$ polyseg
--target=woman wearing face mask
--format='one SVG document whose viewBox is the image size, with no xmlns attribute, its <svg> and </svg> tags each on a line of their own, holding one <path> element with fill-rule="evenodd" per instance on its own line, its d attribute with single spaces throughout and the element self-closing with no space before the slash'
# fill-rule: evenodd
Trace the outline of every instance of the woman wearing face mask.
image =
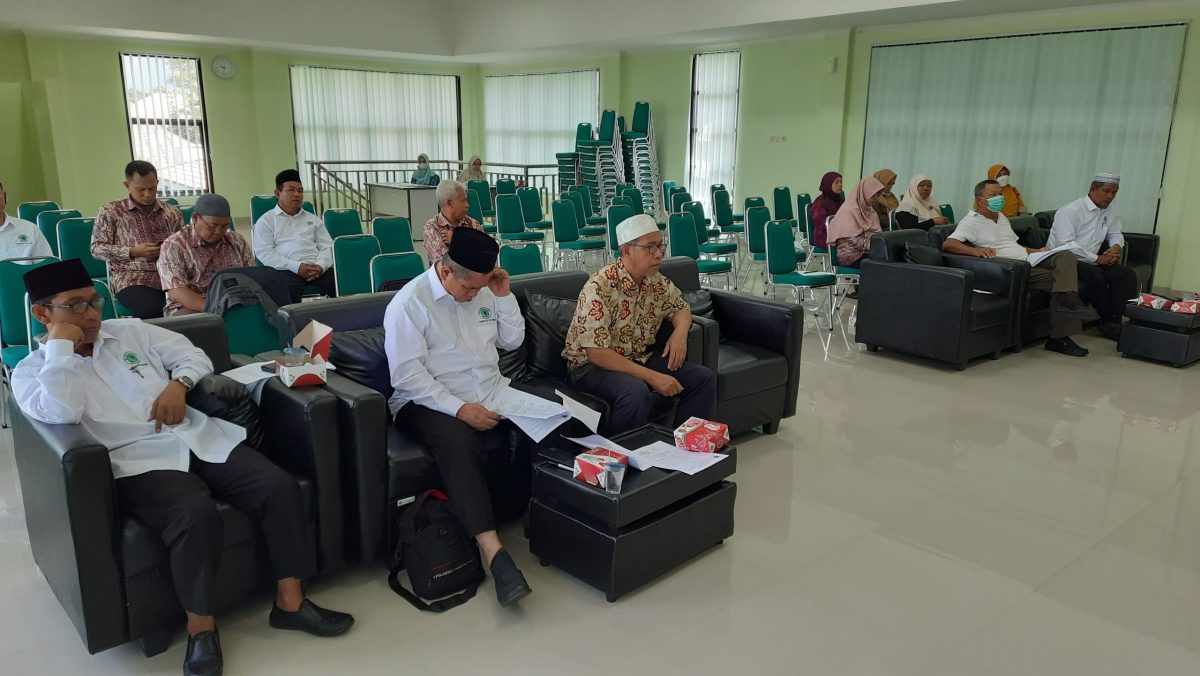
<svg viewBox="0 0 1200 676">
<path fill-rule="evenodd" d="M 439 182 L 439 176 L 430 169 L 428 163 L 428 157 L 424 154 L 419 154 L 417 160 L 417 168 L 410 178 L 410 182 L 417 185 L 434 186 Z"/>
<path fill-rule="evenodd" d="M 915 229 L 928 230 L 934 226 L 948 224 L 949 220 L 942 215 L 939 204 L 932 197 L 933 181 L 928 175 L 918 174 L 911 179 L 903 198 L 900 202 L 895 214 L 896 221 L 901 229 Z"/>
<path fill-rule="evenodd" d="M 892 190 L 897 180 L 897 174 L 889 169 L 882 169 L 872 174 L 884 187 L 884 191 L 875 198 L 872 205 L 882 229 L 889 229 L 890 223 L 889 213 L 898 208 L 899 202 Z"/>
<path fill-rule="evenodd" d="M 881 226 L 875 212 L 875 205 L 879 197 L 885 190 L 885 185 L 872 175 L 860 180 L 829 224 L 827 236 L 828 242 L 837 249 L 838 265 L 844 267 L 859 267 L 861 260 L 869 249 L 870 238 L 875 234 L 881 232 Z"/>
<path fill-rule="evenodd" d="M 823 177 L 820 184 L 820 194 L 811 205 L 810 215 L 812 226 L 812 245 L 816 247 L 827 248 L 827 219 L 835 214 L 846 199 L 842 193 L 843 188 L 841 175 L 836 172 L 828 172 Z"/>
<path fill-rule="evenodd" d="M 988 179 L 997 181 L 1002 187 L 1005 204 L 1002 213 L 1009 218 L 1015 216 L 1029 213 L 1018 189 L 1011 184 L 1011 177 L 1009 169 L 1001 163 L 991 166 L 988 172 Z"/>
<path fill-rule="evenodd" d="M 469 181 L 474 180 L 487 180 L 482 170 L 482 164 L 480 156 L 475 155 L 470 158 L 466 168 L 461 171 L 457 180 L 465 184 Z"/>
</svg>

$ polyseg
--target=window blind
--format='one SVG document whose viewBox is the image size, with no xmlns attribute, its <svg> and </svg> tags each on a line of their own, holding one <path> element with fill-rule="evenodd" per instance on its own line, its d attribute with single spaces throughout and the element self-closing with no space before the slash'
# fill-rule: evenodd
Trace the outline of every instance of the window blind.
<svg viewBox="0 0 1200 676">
<path fill-rule="evenodd" d="M 487 76 L 484 82 L 484 97 L 487 161 L 520 164 L 551 164 L 555 162 L 555 154 L 574 150 L 576 128 L 579 123 L 589 122 L 595 126 L 598 120 L 599 98 L 599 70 L 517 75 Z"/>
<path fill-rule="evenodd" d="M 693 62 L 693 85 L 689 150 L 689 173 L 687 185 L 693 198 L 702 202 L 707 213 L 711 214 L 709 186 L 716 183 L 724 184 L 733 196 L 734 185 L 740 73 L 740 51 L 695 54 Z"/>
</svg>

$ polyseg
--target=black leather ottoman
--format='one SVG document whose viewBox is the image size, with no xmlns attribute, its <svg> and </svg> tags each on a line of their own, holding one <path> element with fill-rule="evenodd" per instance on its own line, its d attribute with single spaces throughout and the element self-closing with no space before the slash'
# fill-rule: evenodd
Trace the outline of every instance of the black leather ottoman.
<svg viewBox="0 0 1200 676">
<path fill-rule="evenodd" d="M 531 551 L 544 566 L 554 565 L 604 592 L 611 603 L 624 594 L 652 580 L 733 534 L 736 485 L 724 479 L 736 472 L 736 449 L 727 447 L 730 457 L 695 475 L 657 469 L 627 471 L 621 495 L 613 495 L 572 478 L 571 472 L 558 467 L 585 449 L 565 449 L 552 461 L 535 462 L 532 499 L 527 533 Z M 658 426 L 648 426 L 612 438 L 617 443 L 633 450 L 658 440 L 671 441 L 671 430 Z"/>
<path fill-rule="evenodd" d="M 1169 363 L 1178 368 L 1200 360 L 1200 315 L 1187 315 L 1133 305 L 1128 305 L 1125 310 L 1125 316 L 1131 320 L 1123 325 L 1118 343 L 1118 350 L 1124 357 L 1136 357 Z"/>
</svg>

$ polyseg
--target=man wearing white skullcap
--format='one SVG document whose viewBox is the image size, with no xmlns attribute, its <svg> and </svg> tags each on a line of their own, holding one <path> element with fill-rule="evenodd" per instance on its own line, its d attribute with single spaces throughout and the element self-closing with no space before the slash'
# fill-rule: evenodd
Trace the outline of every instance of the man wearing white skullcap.
<svg viewBox="0 0 1200 676">
<path fill-rule="evenodd" d="M 713 371 L 696 363 L 686 362 L 688 333 L 692 323 L 690 308 L 677 287 L 659 272 L 665 248 L 663 237 L 652 216 L 638 215 L 622 221 L 615 230 L 621 258 L 592 276 L 581 291 L 576 312 L 566 338 L 563 354 L 569 365 L 568 379 L 576 386 L 609 402 L 612 409 L 607 424 L 609 433 L 613 434 L 645 425 L 650 419 L 652 394 L 679 398 L 674 421 L 675 426 L 690 417 L 709 418 L 715 405 L 717 379 Z M 670 321 L 669 339 L 659 340 L 660 334 L 666 334 L 665 319 Z"/>
<path fill-rule="evenodd" d="M 1120 221 L 1110 207 L 1119 190 L 1120 176 L 1115 173 L 1099 173 L 1093 178 L 1088 195 L 1066 205 L 1056 213 L 1047 246 L 1053 248 L 1072 243 L 1078 246 L 1073 251 L 1079 262 L 1078 269 L 1081 297 L 1095 308 L 1101 317 L 1100 332 L 1102 336 L 1114 340 L 1118 339 L 1125 303 L 1138 294 L 1138 281 L 1133 269 L 1120 263 L 1125 242 Z"/>
</svg>

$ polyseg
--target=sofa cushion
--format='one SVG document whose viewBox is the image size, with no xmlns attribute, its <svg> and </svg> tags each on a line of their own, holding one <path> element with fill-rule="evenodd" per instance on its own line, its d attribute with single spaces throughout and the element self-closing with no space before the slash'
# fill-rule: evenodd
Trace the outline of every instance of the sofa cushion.
<svg viewBox="0 0 1200 676">
<path fill-rule="evenodd" d="M 906 261 L 913 264 L 935 266 L 944 266 L 944 262 L 941 253 L 932 247 L 924 245 L 910 243 L 906 245 L 905 256 Z"/>
<path fill-rule="evenodd" d="M 706 289 L 699 289 L 699 290 L 683 292 L 682 297 L 689 305 L 692 315 L 708 318 L 713 318 L 713 304 L 710 292 Z"/>
<path fill-rule="evenodd" d="M 566 299 L 530 292 L 527 296 L 528 308 L 526 319 L 526 331 L 525 344 L 528 368 L 531 376 L 565 379 L 567 372 L 567 363 L 562 357 L 567 332 L 577 307 L 577 298 Z"/>
<path fill-rule="evenodd" d="M 364 329 L 334 332 L 331 339 L 329 358 L 340 374 L 375 390 L 389 398 L 393 392 L 385 349 L 385 331 L 383 326 Z"/>
<path fill-rule="evenodd" d="M 972 292 L 970 318 L 970 330 L 973 331 L 1003 324 L 1008 321 L 1011 310 L 1011 305 L 1008 299 L 999 295 L 977 292 Z"/>
<path fill-rule="evenodd" d="M 746 343 L 726 340 L 720 343 L 718 350 L 718 402 L 756 393 L 786 384 L 789 371 L 787 359 L 783 355 Z"/>
</svg>

